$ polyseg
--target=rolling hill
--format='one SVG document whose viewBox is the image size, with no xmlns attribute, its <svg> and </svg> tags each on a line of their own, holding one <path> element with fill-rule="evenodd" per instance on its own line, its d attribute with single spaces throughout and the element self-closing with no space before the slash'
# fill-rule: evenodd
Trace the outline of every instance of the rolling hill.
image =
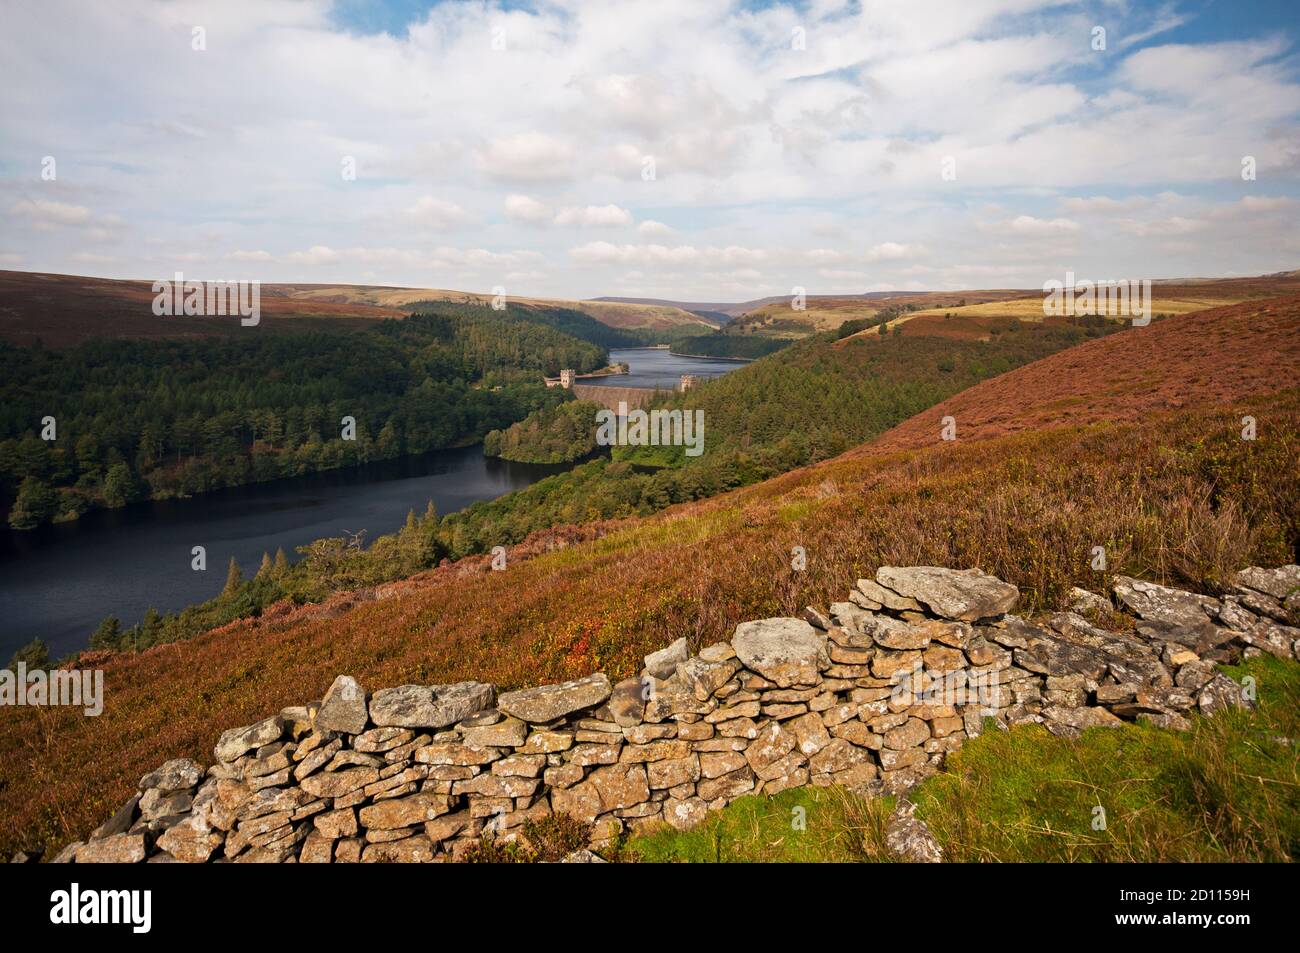
<svg viewBox="0 0 1300 953">
<path fill-rule="evenodd" d="M 245 330 L 235 318 L 159 317 L 152 314 L 152 281 L 123 280 L 0 270 L 0 339 L 27 346 L 39 340 L 47 347 L 64 347 L 94 338 L 163 339 L 228 336 Z M 440 289 L 377 286 L 267 283 L 261 286 L 261 327 L 280 331 L 357 330 L 383 319 L 404 317 L 425 301 L 490 305 L 493 295 Z M 611 328 L 651 335 L 657 341 L 674 333 L 709 332 L 716 326 L 696 315 L 672 306 L 603 302 L 565 301 L 511 296 L 508 304 L 525 311 L 561 308 L 579 312 Z"/>
<path fill-rule="evenodd" d="M 851 580 L 883 564 L 977 566 L 1021 587 L 1028 608 L 1060 605 L 1071 584 L 1099 588 L 1106 580 L 1088 567 L 1092 546 L 1105 545 L 1111 571 L 1162 579 L 1204 592 L 1224 591 L 1231 570 L 1294 561 L 1300 538 L 1300 358 L 1294 332 L 1300 319 L 1300 296 L 1210 310 L 1091 341 L 980 383 L 850 453 L 749 487 L 649 517 L 541 532 L 513 549 L 507 572 L 487 572 L 487 558 L 477 557 L 371 590 L 229 626 L 186 642 L 102 660 L 110 705 L 97 720 L 67 711 L 0 711 L 0 851 L 41 842 L 52 848 L 98 824 L 162 757 L 205 756 L 221 730 L 318 695 L 344 670 L 370 686 L 486 679 L 505 687 L 568 679 L 599 669 L 617 677 L 636 672 L 642 655 L 685 635 L 694 649 L 726 637 L 740 620 L 797 613 L 807 603 L 825 604 Z M 941 412 L 958 417 L 958 440 L 936 439 Z M 1260 420 L 1259 440 L 1242 440 L 1240 420 L 1246 413 Z M 807 571 L 791 572 L 789 551 L 796 545 L 807 550 Z"/>
</svg>

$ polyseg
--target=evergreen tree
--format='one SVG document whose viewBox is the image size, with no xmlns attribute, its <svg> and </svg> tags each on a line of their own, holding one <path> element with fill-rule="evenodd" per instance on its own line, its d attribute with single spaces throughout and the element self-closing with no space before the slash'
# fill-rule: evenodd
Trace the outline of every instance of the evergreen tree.
<svg viewBox="0 0 1300 953">
<path fill-rule="evenodd" d="M 21 662 L 25 664 L 28 670 L 45 669 L 49 666 L 49 654 L 48 647 L 43 640 L 37 638 L 16 651 L 6 667 L 13 671 L 17 672 L 17 665 Z"/>
<path fill-rule="evenodd" d="M 30 475 L 22 481 L 14 504 L 9 515 L 9 525 L 15 529 L 30 529 L 50 521 L 56 513 L 58 501 L 56 492 L 43 481 Z"/>
<path fill-rule="evenodd" d="M 223 597 L 231 596 L 238 592 L 243 583 L 243 579 L 242 570 L 233 554 L 230 559 L 226 581 L 222 593 Z"/>
<path fill-rule="evenodd" d="M 123 463 L 115 463 L 108 469 L 104 484 L 104 497 L 106 505 L 112 508 L 121 507 L 135 498 L 137 492 L 135 480 L 127 464 Z"/>
<path fill-rule="evenodd" d="M 104 619 L 92 635 L 90 641 L 91 649 L 118 649 L 121 638 L 120 622 L 115 616 L 109 616 Z"/>
</svg>

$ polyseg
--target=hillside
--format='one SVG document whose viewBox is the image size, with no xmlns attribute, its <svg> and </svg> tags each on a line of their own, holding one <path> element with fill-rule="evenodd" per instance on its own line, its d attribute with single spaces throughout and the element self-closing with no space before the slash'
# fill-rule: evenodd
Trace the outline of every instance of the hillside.
<svg viewBox="0 0 1300 953">
<path fill-rule="evenodd" d="M 610 327 L 665 332 L 683 327 L 704 330 L 711 329 L 714 325 L 700 317 L 672 304 L 648 302 L 617 302 L 600 299 L 590 300 L 571 300 L 518 296 L 512 293 L 508 299 L 511 304 L 569 309 L 581 312 Z M 491 304 L 493 294 L 439 289 L 348 285 L 274 285 L 291 300 L 316 302 L 351 303 L 406 310 L 415 302 L 432 301 Z"/>
<path fill-rule="evenodd" d="M 985 339 L 1013 328 L 1016 322 L 1062 324 L 1062 318 L 1043 315 L 1044 294 L 1037 292 L 1008 292 L 994 299 L 979 297 L 979 293 L 964 295 L 956 302 L 915 300 L 908 303 L 910 310 L 889 316 L 888 327 L 905 326 L 908 333 L 967 339 Z M 1181 279 L 1152 281 L 1151 316 L 1157 320 L 1269 297 L 1300 293 L 1300 282 L 1285 274 L 1236 279 L 1192 280 Z M 855 336 L 870 336 L 878 330 L 870 327 L 856 332 Z"/>
<path fill-rule="evenodd" d="M 94 338 L 149 339 L 202 338 L 248 333 L 235 318 L 154 316 L 152 280 L 123 280 L 0 270 L 0 339 L 27 346 L 39 340 L 48 347 L 66 347 Z M 359 330 L 385 318 L 403 318 L 423 302 L 490 305 L 492 294 L 437 289 L 376 286 L 266 283 L 260 287 L 261 328 L 279 331 Z M 564 309 L 578 312 L 611 328 L 648 333 L 651 337 L 616 341 L 612 346 L 633 346 L 670 337 L 675 332 L 710 332 L 716 325 L 674 306 L 555 300 L 511 296 L 508 302 L 521 310 Z"/>
<path fill-rule="evenodd" d="M 1155 413 L 1229 403 L 1300 382 L 1300 296 L 1286 296 L 1203 311 L 1141 327 L 1066 350 L 1013 373 L 981 383 L 895 428 L 858 453 L 925 447 L 937 438 L 940 418 L 951 415 L 957 420 L 959 439 L 971 440 L 1067 425 L 1136 421 Z"/>
<path fill-rule="evenodd" d="M 789 296 L 765 301 L 735 317 L 725 330 L 729 334 L 797 338 L 823 331 L 834 331 L 847 321 L 874 318 L 883 311 L 902 311 L 906 309 L 947 308 L 975 302 L 998 301 L 1025 295 L 1023 291 L 982 290 L 945 293 L 898 293 L 852 296 L 807 296 L 804 310 L 794 310 Z"/>
<path fill-rule="evenodd" d="M 613 677 L 635 673 L 644 654 L 685 635 L 694 649 L 728 637 L 739 620 L 799 612 L 839 597 L 845 579 L 868 575 L 881 564 L 977 566 L 1021 588 L 1026 610 L 1060 605 L 1071 585 L 1101 588 L 1110 573 L 1122 572 L 1220 593 L 1240 566 L 1293 563 L 1300 540 L 1300 375 L 1293 334 L 1300 301 L 1294 298 L 1220 309 L 1107 336 L 1007 373 L 950 399 L 962 428 L 955 443 L 937 440 L 934 408 L 870 446 L 766 482 L 651 517 L 547 533 L 513 549 L 507 572 L 487 572 L 482 557 L 321 606 L 274 614 L 174 645 L 104 660 L 107 694 L 116 701 L 97 720 L 54 709 L 38 720 L 12 708 L 0 712 L 0 852 L 37 840 L 55 847 L 107 817 L 162 756 L 206 759 L 219 732 L 322 692 L 342 669 L 373 685 L 485 679 L 506 687 L 565 680 L 602 668 Z M 1261 420 L 1259 440 L 1239 438 L 1243 413 Z M 1107 575 L 1088 568 L 1096 544 L 1108 550 Z M 1095 408 L 1076 420 L 1061 412 L 1082 398 Z M 807 551 L 807 571 L 789 569 L 794 545 Z M 1145 359 L 1133 348 L 1147 334 Z"/>
<path fill-rule="evenodd" d="M 25 346 L 39 340 L 47 347 L 66 347 L 96 338 L 131 339 L 181 339 L 248 334 L 237 318 L 159 317 L 152 313 L 152 281 L 120 280 L 8 271 L 0 271 L 0 339 Z M 278 292 L 276 286 L 262 286 L 260 328 L 281 331 L 303 331 L 366 328 L 378 320 L 404 316 L 401 310 L 369 304 L 326 299 L 295 299 Z"/>
</svg>

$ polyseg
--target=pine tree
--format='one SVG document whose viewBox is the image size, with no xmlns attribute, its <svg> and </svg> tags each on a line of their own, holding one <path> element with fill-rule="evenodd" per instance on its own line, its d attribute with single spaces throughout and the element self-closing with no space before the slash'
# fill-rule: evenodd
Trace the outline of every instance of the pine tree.
<svg viewBox="0 0 1300 953">
<path fill-rule="evenodd" d="M 264 551 L 260 566 L 256 576 L 264 578 L 272 574 L 274 568 L 270 554 Z"/>
<path fill-rule="evenodd" d="M 275 574 L 280 575 L 287 571 L 289 566 L 283 547 L 278 547 L 274 563 Z"/>
<path fill-rule="evenodd" d="M 226 582 L 222 592 L 222 596 L 230 596 L 236 593 L 243 584 L 242 570 L 234 556 L 232 554 L 229 564 Z"/>
<path fill-rule="evenodd" d="M 90 641 L 90 645 L 92 649 L 118 648 L 121 635 L 119 619 L 113 616 L 109 616 L 104 619 L 92 635 Z"/>
</svg>

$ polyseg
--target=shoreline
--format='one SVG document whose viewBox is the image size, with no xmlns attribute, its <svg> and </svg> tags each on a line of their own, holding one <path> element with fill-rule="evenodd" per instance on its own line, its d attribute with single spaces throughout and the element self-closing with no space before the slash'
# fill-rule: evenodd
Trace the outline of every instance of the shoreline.
<svg viewBox="0 0 1300 953">
<path fill-rule="evenodd" d="M 704 360 L 709 360 L 726 361 L 740 363 L 751 363 L 758 359 L 756 358 L 729 357 L 719 356 L 690 354 L 673 351 L 670 348 L 669 353 L 673 356 Z"/>
</svg>

